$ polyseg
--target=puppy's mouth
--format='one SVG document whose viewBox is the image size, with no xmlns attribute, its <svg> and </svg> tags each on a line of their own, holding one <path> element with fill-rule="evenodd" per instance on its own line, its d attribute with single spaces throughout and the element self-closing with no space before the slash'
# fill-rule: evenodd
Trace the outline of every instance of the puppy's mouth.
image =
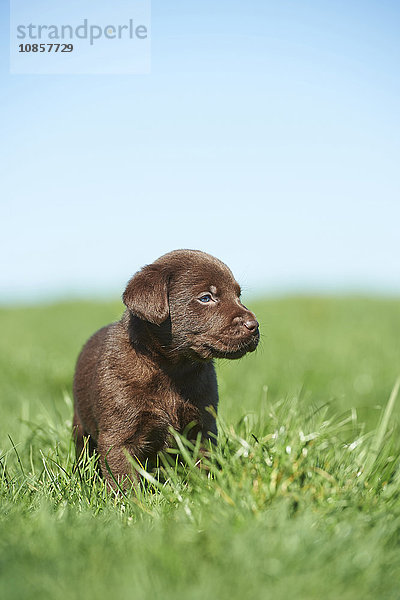
<svg viewBox="0 0 400 600">
<path fill-rule="evenodd" d="M 242 340 L 227 339 L 227 341 L 219 339 L 212 344 L 205 344 L 206 348 L 210 354 L 210 357 L 215 358 L 238 359 L 242 357 L 249 352 L 253 352 L 257 347 L 260 336 L 258 331 L 249 338 Z"/>
</svg>

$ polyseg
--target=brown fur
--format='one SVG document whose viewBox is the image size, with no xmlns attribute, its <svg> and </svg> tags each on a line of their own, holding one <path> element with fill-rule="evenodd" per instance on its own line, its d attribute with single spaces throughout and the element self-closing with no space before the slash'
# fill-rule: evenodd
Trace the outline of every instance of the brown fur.
<svg viewBox="0 0 400 600">
<path fill-rule="evenodd" d="M 122 298 L 127 308 L 120 321 L 102 328 L 89 339 L 78 358 L 74 381 L 75 412 L 73 425 L 78 456 L 82 450 L 85 436 L 89 436 L 90 451 L 98 450 L 102 473 L 109 483 L 114 485 L 105 464 L 105 456 L 115 478 L 121 480 L 132 473 L 126 452 L 141 461 L 154 460 L 158 452 L 167 447 L 170 426 L 182 434 L 190 423 L 197 422 L 192 435 L 200 430 L 204 439 L 216 440 L 217 430 L 215 419 L 205 408 L 210 407 L 217 411 L 218 400 L 217 381 L 212 358 L 238 358 L 255 349 L 259 339 L 258 324 L 253 313 L 240 303 L 240 288 L 228 267 L 217 259 L 203 252 L 191 250 L 176 250 L 163 256 L 137 273 L 128 283 Z"/>
</svg>

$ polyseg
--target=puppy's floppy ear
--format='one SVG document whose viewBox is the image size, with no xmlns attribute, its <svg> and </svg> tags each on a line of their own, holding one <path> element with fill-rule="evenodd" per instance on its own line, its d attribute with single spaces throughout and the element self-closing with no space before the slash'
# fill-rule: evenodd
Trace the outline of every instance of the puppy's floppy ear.
<svg viewBox="0 0 400 600">
<path fill-rule="evenodd" d="M 132 278 L 128 283 L 122 297 L 124 303 L 132 313 L 142 319 L 150 322 L 154 324 L 159 325 L 166 320 L 169 314 L 168 295 L 168 274 L 157 265 L 153 264 L 146 266 L 136 274 Z"/>
</svg>

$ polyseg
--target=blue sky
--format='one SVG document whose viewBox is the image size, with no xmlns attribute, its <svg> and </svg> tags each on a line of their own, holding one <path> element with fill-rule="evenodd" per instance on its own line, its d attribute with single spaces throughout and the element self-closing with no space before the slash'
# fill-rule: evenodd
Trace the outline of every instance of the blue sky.
<svg viewBox="0 0 400 600">
<path fill-rule="evenodd" d="M 400 223 L 400 35 L 400 3 L 393 1 L 284 1 L 152 1 L 152 69 L 150 75 L 9 75 L 8 7 L 1 3 L 0 71 L 1 89 L 1 256 L 0 303 L 69 296 L 119 295 L 127 279 L 141 266 L 173 248 L 188 247 L 206 250 L 227 262 L 247 291 L 254 294 L 300 291 L 349 291 L 400 293 L 399 227 Z"/>
</svg>

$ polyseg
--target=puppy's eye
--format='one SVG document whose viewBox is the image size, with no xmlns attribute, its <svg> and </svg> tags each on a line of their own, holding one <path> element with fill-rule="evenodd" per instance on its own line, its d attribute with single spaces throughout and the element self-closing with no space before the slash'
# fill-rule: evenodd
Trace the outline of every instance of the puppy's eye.
<svg viewBox="0 0 400 600">
<path fill-rule="evenodd" d="M 197 299 L 203 303 L 207 303 L 211 301 L 212 301 L 212 296 L 210 294 L 206 294 Z"/>
</svg>

